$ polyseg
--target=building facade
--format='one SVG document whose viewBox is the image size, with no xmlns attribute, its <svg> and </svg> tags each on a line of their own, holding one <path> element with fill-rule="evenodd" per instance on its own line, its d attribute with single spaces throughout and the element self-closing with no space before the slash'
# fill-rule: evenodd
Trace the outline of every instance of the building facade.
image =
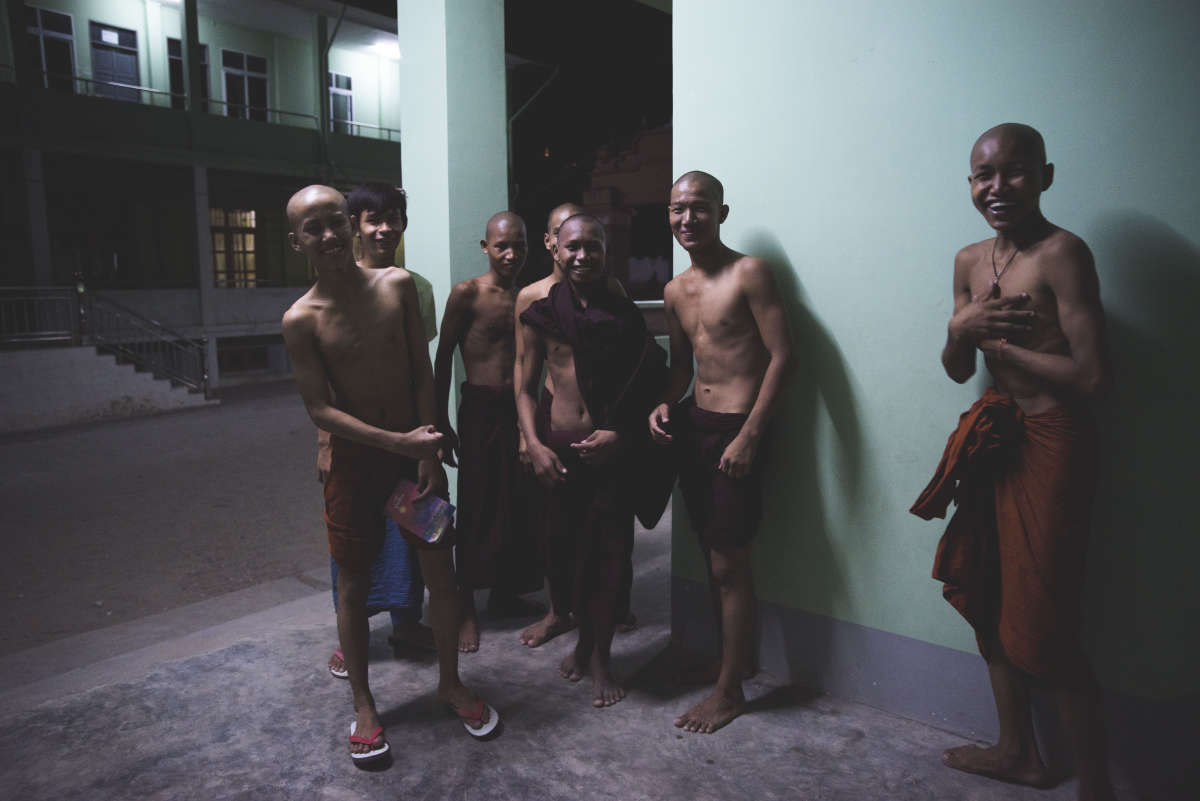
<svg viewBox="0 0 1200 801">
<path fill-rule="evenodd" d="M 206 347 L 209 386 L 289 370 L 279 331 L 281 314 L 312 280 L 304 261 L 287 246 L 284 206 L 292 191 L 316 180 L 346 188 L 368 180 L 401 183 L 398 58 L 396 20 L 322 0 L 174 0 L 9 0 L 0 23 L 0 168 L 9 191 L 0 200 L 0 285 L 8 292 L 51 287 L 83 287 Z"/>
</svg>

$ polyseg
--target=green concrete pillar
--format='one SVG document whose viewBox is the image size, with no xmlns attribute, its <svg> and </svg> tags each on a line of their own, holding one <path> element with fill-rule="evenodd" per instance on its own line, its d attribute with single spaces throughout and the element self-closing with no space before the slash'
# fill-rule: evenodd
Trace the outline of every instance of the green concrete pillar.
<svg viewBox="0 0 1200 801">
<path fill-rule="evenodd" d="M 405 237 L 405 261 L 433 283 L 440 312 L 452 284 L 487 269 L 478 247 L 488 216 L 507 208 L 506 115 L 503 1 L 499 0 L 399 0 L 398 5 L 399 70 L 401 107 L 402 177 L 409 196 L 409 227 Z"/>
<path fill-rule="evenodd" d="M 478 244 L 489 216 L 507 208 L 508 186 L 506 151 L 506 90 L 503 0 L 399 0 L 397 14 L 400 57 L 398 61 L 403 184 L 409 195 L 409 226 L 405 235 L 405 264 L 431 281 L 440 319 L 451 285 L 487 269 Z M 457 380 L 452 381 L 451 408 L 457 408 Z"/>
</svg>

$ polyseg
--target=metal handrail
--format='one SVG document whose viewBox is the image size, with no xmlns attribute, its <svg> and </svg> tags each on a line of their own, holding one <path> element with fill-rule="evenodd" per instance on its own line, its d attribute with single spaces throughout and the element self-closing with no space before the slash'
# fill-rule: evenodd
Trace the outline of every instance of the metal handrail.
<svg viewBox="0 0 1200 801">
<path fill-rule="evenodd" d="M 0 344 L 11 345 L 21 345 L 55 343 L 79 343 L 77 300 L 77 294 L 73 287 L 44 287 L 0 287 Z"/>
<path fill-rule="evenodd" d="M 401 134 L 400 129 L 393 128 L 352 120 L 347 120 L 331 118 L 331 130 L 338 125 L 343 125 L 370 128 L 387 134 L 387 141 L 392 141 L 392 134 Z"/>
<path fill-rule="evenodd" d="M 648 309 L 660 309 L 665 307 L 665 301 L 661 299 L 650 299 L 646 300 L 633 300 L 636 307 L 643 310 Z"/>
<path fill-rule="evenodd" d="M 77 92 L 86 96 L 104 97 L 104 95 L 96 91 L 94 87 L 105 86 L 136 91 L 140 93 L 137 103 L 156 106 L 161 104 L 143 102 L 142 93 L 146 93 L 153 97 L 164 97 L 168 99 L 168 105 L 170 99 L 178 98 L 186 100 L 186 94 L 167 91 L 138 85 L 109 81 L 99 80 L 78 75 L 43 71 L 42 75 L 44 79 L 51 78 L 67 80 L 84 85 L 85 91 Z"/>
<path fill-rule="evenodd" d="M 261 111 L 278 116 L 283 115 L 305 119 L 312 122 L 314 126 L 319 126 L 319 116 L 312 114 L 285 110 L 268 107 L 255 106 L 248 104 L 237 104 L 210 98 L 207 102 L 214 104 L 223 106 L 227 109 L 231 108 L 245 110 Z"/>
<path fill-rule="evenodd" d="M 122 357 L 151 372 L 157 378 L 166 378 L 208 395 L 207 349 L 203 340 L 195 341 L 109 298 L 88 291 L 81 312 L 81 324 L 91 342 L 100 350 Z"/>
</svg>

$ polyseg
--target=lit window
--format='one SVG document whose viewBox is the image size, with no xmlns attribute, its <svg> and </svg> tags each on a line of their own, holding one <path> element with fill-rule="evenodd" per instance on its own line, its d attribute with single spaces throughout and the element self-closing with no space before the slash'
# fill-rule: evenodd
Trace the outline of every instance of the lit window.
<svg viewBox="0 0 1200 801">
<path fill-rule="evenodd" d="M 214 286 L 218 288 L 253 288 L 260 285 L 256 267 L 256 214 L 254 210 L 210 208 L 210 223 L 213 252 Z"/>
</svg>

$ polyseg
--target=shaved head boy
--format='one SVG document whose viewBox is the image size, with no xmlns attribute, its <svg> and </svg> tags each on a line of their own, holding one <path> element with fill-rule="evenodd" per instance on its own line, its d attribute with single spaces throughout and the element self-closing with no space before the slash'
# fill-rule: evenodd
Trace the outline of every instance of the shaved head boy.
<svg viewBox="0 0 1200 801">
<path fill-rule="evenodd" d="M 665 355 L 649 336 L 640 312 L 607 271 L 604 227 L 596 218 L 583 214 L 566 218 L 559 231 L 554 256 L 564 279 L 552 286 L 547 297 L 533 303 L 521 314 L 519 334 L 523 341 L 515 371 L 518 415 L 534 472 L 546 490 L 545 513 L 551 565 L 563 573 L 571 590 L 568 602 L 580 628 L 575 649 L 559 665 L 562 677 L 574 681 L 592 675 L 594 707 L 606 707 L 621 701 L 625 692 L 610 671 L 610 652 L 625 557 L 625 541 L 632 531 L 634 516 L 632 481 L 635 436 L 644 431 L 641 422 L 665 380 Z M 544 365 L 556 388 L 546 421 L 540 426 L 535 418 Z"/>
<path fill-rule="evenodd" d="M 457 538 L 457 573 L 460 591 L 458 648 L 463 652 L 478 651 L 480 638 L 478 619 L 474 603 L 474 589 L 490 587 L 489 612 L 500 615 L 531 615 L 544 613 L 545 606 L 519 598 L 520 594 L 540 589 L 542 573 L 537 560 L 525 502 L 526 480 L 518 458 L 519 435 L 513 386 L 515 322 L 514 278 L 525 262 L 528 252 L 525 222 L 516 214 L 503 210 L 489 218 L 479 247 L 489 263 L 487 272 L 454 285 L 447 301 L 435 363 L 435 383 L 439 426 L 459 450 Z M 467 380 L 461 385 L 457 435 L 451 425 L 447 409 L 455 348 L 461 351 Z"/>
<path fill-rule="evenodd" d="M 560 573 L 547 564 L 548 552 L 545 540 L 548 534 L 538 520 L 543 564 L 550 603 L 546 616 L 535 624 L 523 630 L 520 635 L 520 642 L 529 647 L 536 647 L 574 627 L 569 612 L 561 611 L 570 608 L 564 598 L 569 589 L 561 585 L 561 581 L 553 577 Z M 562 280 L 562 271 L 554 257 L 559 228 L 564 220 L 583 211 L 582 207 L 573 203 L 563 203 L 551 210 L 542 242 L 552 258 L 552 269 L 549 275 L 521 289 L 517 296 L 515 307 L 516 319 L 532 303 L 547 296 L 551 287 Z M 541 420 L 548 411 L 553 394 L 552 376 L 547 374 L 539 401 L 537 420 Z M 531 491 L 533 504 L 539 508 L 545 504 L 540 489 L 536 484 Z M 528 448 L 522 434 L 519 453 L 522 463 L 529 467 Z M 523 347 L 518 322 L 516 341 L 516 358 L 519 363 Z"/>
<path fill-rule="evenodd" d="M 721 182 L 708 173 L 695 171 L 682 175 L 671 188 L 668 210 L 672 234 L 691 259 L 691 265 L 664 287 L 664 304 L 670 340 L 670 381 L 661 403 L 649 416 L 650 433 L 658 443 L 671 443 L 678 449 L 679 479 L 686 506 L 704 553 L 721 645 L 720 662 L 713 694 L 675 720 L 676 726 L 690 732 L 713 733 L 745 711 L 742 680 L 755 669 L 750 649 L 756 617 L 756 601 L 750 567 L 751 543 L 758 529 L 762 478 L 760 444 L 776 407 L 791 364 L 790 340 L 785 313 L 770 268 L 760 260 L 734 251 L 720 240 L 720 226 L 729 214 Z M 693 395 L 679 403 L 693 379 L 693 358 L 696 366 Z"/>
<path fill-rule="evenodd" d="M 1040 208 L 1040 195 L 1052 186 L 1054 175 L 1041 134 L 1026 124 L 1006 123 L 985 131 L 971 147 L 969 184 L 972 202 L 996 235 L 965 247 L 955 257 L 953 280 L 954 309 L 941 359 L 947 375 L 960 384 L 974 375 L 981 352 L 994 384 L 960 419 L 937 473 L 911 510 L 925 519 L 944 517 L 951 499 L 958 498 L 958 507 L 938 547 L 933 576 L 945 584 L 944 595 L 973 626 L 993 687 L 1000 725 L 999 743 L 990 747 L 965 746 L 947 750 L 943 760 L 951 768 L 1042 788 L 1054 781 L 1039 755 L 1032 722 L 1030 687 L 1039 684 L 1053 694 L 1079 770 L 1079 799 L 1112 799 L 1098 689 L 1080 641 L 1084 562 L 1096 482 L 1096 429 L 1086 402 L 1108 384 L 1109 374 L 1098 280 L 1091 251 L 1079 237 L 1047 221 Z M 974 458 L 963 445 L 986 428 L 1003 458 Z M 979 542 L 998 555 L 998 568 L 977 563 L 970 555 Z"/>
<path fill-rule="evenodd" d="M 338 634 L 355 705 L 349 752 L 357 764 L 382 758 L 389 749 L 368 683 L 367 659 L 369 570 L 384 540 L 384 505 L 401 478 L 416 481 L 423 495 L 446 493 L 446 479 L 437 454 L 443 438 L 436 430 L 431 368 L 412 278 L 398 268 L 370 269 L 354 263 L 351 222 L 345 198 L 331 187 L 315 185 L 300 190 L 287 202 L 291 248 L 304 255 L 318 277 L 314 286 L 285 313 L 281 326 L 303 402 L 314 424 L 330 433 L 331 465 L 324 484 L 326 525 L 331 554 L 338 563 Z M 411 535 L 430 594 L 431 615 L 439 659 L 438 696 L 458 714 L 469 731 L 478 736 L 494 728 L 497 714 L 459 681 L 457 666 L 457 598 L 449 541 L 432 546 Z"/>
</svg>

